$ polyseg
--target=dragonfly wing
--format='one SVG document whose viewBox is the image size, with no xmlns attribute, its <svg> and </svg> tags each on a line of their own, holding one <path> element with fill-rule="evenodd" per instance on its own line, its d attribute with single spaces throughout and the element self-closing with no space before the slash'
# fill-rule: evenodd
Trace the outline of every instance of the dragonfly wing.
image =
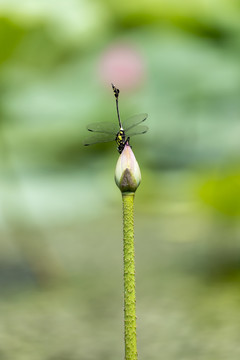
<svg viewBox="0 0 240 360">
<path fill-rule="evenodd" d="M 131 117 L 127 119 L 123 122 L 123 128 L 126 132 L 134 127 L 139 124 L 146 120 L 148 116 L 148 114 L 144 113 L 143 114 L 139 114 Z"/>
<path fill-rule="evenodd" d="M 148 131 L 148 127 L 146 126 L 139 125 L 139 126 L 133 128 L 125 132 L 126 136 L 127 137 L 131 137 L 137 135 L 143 134 L 147 132 Z"/>
<path fill-rule="evenodd" d="M 116 137 L 116 135 L 119 130 L 118 125 L 114 123 L 108 122 L 101 122 L 97 123 L 93 123 L 88 125 L 87 127 L 88 131 L 107 134 L 115 134 Z"/>
<path fill-rule="evenodd" d="M 110 142 L 115 140 L 116 136 L 115 134 L 102 133 L 98 132 L 100 133 L 93 134 L 90 136 L 84 139 L 83 145 L 84 144 L 86 146 L 99 143 Z"/>
</svg>

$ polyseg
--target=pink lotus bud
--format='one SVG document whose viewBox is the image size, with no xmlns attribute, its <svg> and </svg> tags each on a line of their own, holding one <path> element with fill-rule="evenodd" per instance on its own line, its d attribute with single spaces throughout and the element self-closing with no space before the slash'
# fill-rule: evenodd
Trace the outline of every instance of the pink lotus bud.
<svg viewBox="0 0 240 360">
<path fill-rule="evenodd" d="M 115 174 L 115 181 L 122 193 L 127 192 L 135 192 L 139 185 L 141 181 L 141 174 L 139 166 L 130 145 L 127 142 L 124 148 L 124 149 L 119 157 L 116 167 Z"/>
</svg>

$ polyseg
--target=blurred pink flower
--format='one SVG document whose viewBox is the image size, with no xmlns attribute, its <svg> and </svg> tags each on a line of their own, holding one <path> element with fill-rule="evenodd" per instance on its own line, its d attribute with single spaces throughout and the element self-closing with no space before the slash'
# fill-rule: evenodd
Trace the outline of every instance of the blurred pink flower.
<svg viewBox="0 0 240 360">
<path fill-rule="evenodd" d="M 118 87 L 122 89 L 131 89 L 137 87 L 143 80 L 145 73 L 145 68 L 143 59 L 141 55 L 132 46 L 124 44 L 118 44 L 106 49 L 102 56 L 100 60 L 99 66 L 99 70 L 101 79 L 107 86 L 111 83 L 117 84 Z"/>
</svg>

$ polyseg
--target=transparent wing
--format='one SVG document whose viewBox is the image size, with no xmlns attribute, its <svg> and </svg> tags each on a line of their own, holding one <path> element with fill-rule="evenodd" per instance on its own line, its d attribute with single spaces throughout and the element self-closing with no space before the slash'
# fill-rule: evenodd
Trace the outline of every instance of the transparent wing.
<svg viewBox="0 0 240 360">
<path fill-rule="evenodd" d="M 87 129 L 92 132 L 95 132 L 109 134 L 115 134 L 116 137 L 116 135 L 119 130 L 118 124 L 117 123 L 107 122 L 101 122 L 97 123 L 92 123 L 87 126 Z"/>
<path fill-rule="evenodd" d="M 147 132 L 148 131 L 148 127 L 147 126 L 143 126 L 139 125 L 137 127 L 133 127 L 133 128 L 125 132 L 127 138 L 128 136 L 131 137 L 137 135 L 143 134 Z"/>
<path fill-rule="evenodd" d="M 109 134 L 99 133 L 95 133 L 90 136 L 84 139 L 83 144 L 84 145 L 86 146 L 99 143 L 110 142 L 115 140 L 116 136 L 116 134 Z"/>
<path fill-rule="evenodd" d="M 148 116 L 148 114 L 144 113 L 143 114 L 139 114 L 131 117 L 127 119 L 123 122 L 123 128 L 126 132 L 134 127 L 139 124 L 146 120 Z"/>
</svg>

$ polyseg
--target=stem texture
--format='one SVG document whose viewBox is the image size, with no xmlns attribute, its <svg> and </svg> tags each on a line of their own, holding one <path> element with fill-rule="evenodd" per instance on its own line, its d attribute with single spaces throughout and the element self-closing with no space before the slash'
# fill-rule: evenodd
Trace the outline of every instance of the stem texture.
<svg viewBox="0 0 240 360">
<path fill-rule="evenodd" d="M 136 328 L 136 304 L 135 281 L 135 265 L 134 242 L 134 216 L 133 212 L 134 208 L 134 193 L 122 193 L 123 205 L 123 238 L 124 272 L 124 329 L 125 351 L 125 360 L 137 360 L 137 351 Z"/>
</svg>

